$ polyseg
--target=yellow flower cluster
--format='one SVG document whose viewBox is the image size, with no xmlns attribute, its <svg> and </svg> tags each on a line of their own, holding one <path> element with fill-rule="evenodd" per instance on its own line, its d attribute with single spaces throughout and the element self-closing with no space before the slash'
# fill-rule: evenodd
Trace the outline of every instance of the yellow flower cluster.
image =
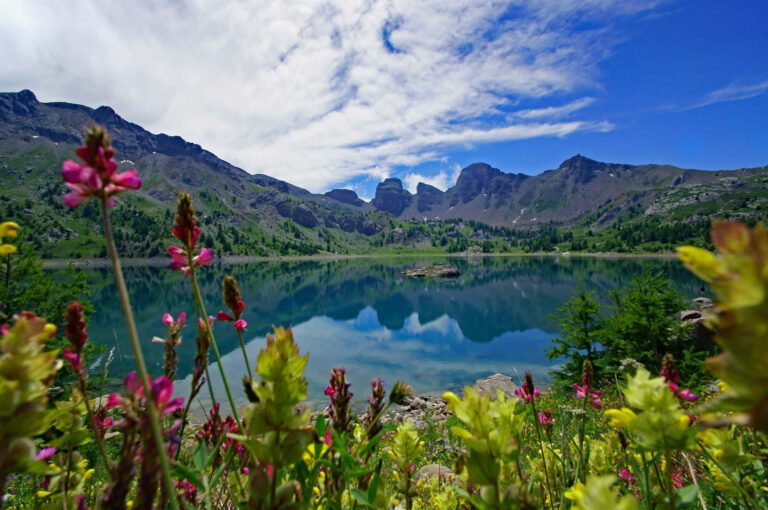
<svg viewBox="0 0 768 510">
<path fill-rule="evenodd" d="M 685 449 L 690 447 L 695 440 L 690 418 L 683 410 L 674 394 L 670 391 L 663 377 L 652 377 L 646 369 L 639 367 L 634 376 L 629 378 L 626 386 L 622 391 L 627 401 L 632 408 L 610 409 L 605 412 L 611 426 L 629 430 L 635 434 L 637 443 L 640 448 L 647 451 L 660 451 L 672 449 Z"/>
<path fill-rule="evenodd" d="M 14 238 L 18 236 L 19 225 L 14 222 L 8 221 L 6 222 L 0 223 L 0 255 L 9 255 L 16 252 L 17 248 L 14 245 L 2 242 L 2 238 Z"/>
</svg>

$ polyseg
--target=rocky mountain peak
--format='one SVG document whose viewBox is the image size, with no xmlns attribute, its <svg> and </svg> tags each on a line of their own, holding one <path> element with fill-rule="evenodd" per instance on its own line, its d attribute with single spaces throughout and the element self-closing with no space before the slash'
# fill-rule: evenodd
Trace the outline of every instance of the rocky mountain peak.
<svg viewBox="0 0 768 510">
<path fill-rule="evenodd" d="M 416 195 L 417 203 L 417 210 L 421 213 L 429 212 L 434 209 L 438 209 L 442 205 L 444 194 L 444 192 L 434 186 L 421 182 L 417 183 L 417 191 Z"/>
<path fill-rule="evenodd" d="M 23 89 L 16 95 L 19 101 L 23 103 L 29 104 L 33 104 L 38 103 L 38 101 L 35 95 L 32 91 L 27 89 Z"/>
<path fill-rule="evenodd" d="M 397 216 L 403 212 L 411 203 L 413 196 L 407 190 L 403 189 L 402 180 L 395 178 L 387 178 L 381 183 L 377 185 L 375 196 L 372 202 L 373 206 L 378 210 L 386 212 Z"/>
<path fill-rule="evenodd" d="M 452 201 L 454 204 L 459 202 L 466 203 L 470 201 L 479 194 L 496 178 L 505 175 L 501 170 L 494 168 L 485 163 L 474 163 L 462 169 L 454 188 L 454 198 Z"/>
<path fill-rule="evenodd" d="M 338 201 L 344 203 L 352 205 L 358 207 L 363 206 L 365 202 L 361 199 L 360 199 L 355 191 L 347 189 L 334 189 L 325 193 L 325 195 Z"/>
<path fill-rule="evenodd" d="M 604 170 L 608 165 L 591 159 L 578 154 L 566 160 L 558 167 L 557 171 L 565 174 L 573 176 L 576 182 L 584 183 L 592 180 L 596 171 Z"/>
</svg>

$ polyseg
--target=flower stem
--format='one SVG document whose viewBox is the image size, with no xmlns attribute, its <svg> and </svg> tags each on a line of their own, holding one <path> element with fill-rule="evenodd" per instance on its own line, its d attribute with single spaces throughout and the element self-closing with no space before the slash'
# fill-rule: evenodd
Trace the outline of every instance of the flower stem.
<svg viewBox="0 0 768 510">
<path fill-rule="evenodd" d="M 550 506 L 554 508 L 555 501 L 552 490 L 547 467 L 543 442 L 539 425 L 537 412 L 534 400 L 533 394 L 531 394 L 531 406 L 533 413 L 533 419 L 542 457 L 542 463 L 547 485 L 547 489 L 550 500 Z"/>
<path fill-rule="evenodd" d="M 243 355 L 245 363 L 249 378 L 253 380 L 253 375 L 248 358 L 246 351 L 245 345 L 243 339 L 242 332 L 239 330 L 237 330 L 237 333 L 240 345 Z"/>
<path fill-rule="evenodd" d="M 666 449 L 664 453 L 665 457 L 665 472 L 666 486 L 669 499 L 669 506 L 670 510 L 675 510 L 675 506 L 676 506 L 674 489 L 673 484 L 672 457 L 670 449 Z"/>
<path fill-rule="evenodd" d="M 241 434 L 246 434 L 239 417 L 235 403 L 231 393 L 225 371 L 224 371 L 219 350 L 210 324 L 207 319 L 207 315 L 201 294 L 194 266 L 191 266 L 190 275 L 194 298 L 203 318 L 203 322 L 208 332 L 209 337 L 220 373 L 224 387 L 226 393 L 230 404 L 232 414 L 237 424 Z"/>
<path fill-rule="evenodd" d="M 152 396 L 148 373 L 140 344 L 127 289 L 120 261 L 118 257 L 109 216 L 107 198 L 103 197 L 100 201 L 102 212 L 103 233 L 107 244 L 107 251 L 110 258 L 118 292 L 129 335 L 130 342 L 136 362 L 138 374 L 148 403 L 148 412 L 152 435 L 160 458 L 162 474 L 171 505 L 174 510 L 179 508 L 171 476 L 169 459 L 164 444 L 163 435 L 157 410 Z"/>
</svg>

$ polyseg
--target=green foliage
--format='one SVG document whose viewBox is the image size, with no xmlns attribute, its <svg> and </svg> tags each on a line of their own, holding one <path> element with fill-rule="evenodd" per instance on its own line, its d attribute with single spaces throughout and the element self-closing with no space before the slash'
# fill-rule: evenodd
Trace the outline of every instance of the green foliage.
<svg viewBox="0 0 768 510">
<path fill-rule="evenodd" d="M 599 350 L 599 337 L 602 326 L 602 320 L 600 316 L 601 308 L 591 291 L 586 291 L 579 286 L 576 290 L 575 295 L 564 304 L 558 311 L 554 319 L 560 326 L 562 333 L 561 338 L 552 339 L 553 346 L 547 349 L 546 354 L 549 360 L 566 358 L 565 362 L 555 373 L 555 377 L 558 381 L 568 384 L 580 381 L 584 359 L 593 361 L 601 354 Z"/>
<path fill-rule="evenodd" d="M 626 289 L 613 291 L 613 314 L 605 318 L 600 336 L 605 352 L 594 364 L 610 373 L 617 371 L 621 364 L 622 360 L 630 358 L 636 360 L 655 372 L 659 372 L 664 354 L 671 353 L 677 359 L 683 359 L 683 353 L 691 349 L 687 344 L 678 315 L 683 308 L 683 300 L 679 293 L 672 287 L 671 282 L 660 274 L 645 273 L 634 278 Z M 688 373 L 689 367 L 681 367 L 681 372 Z"/>
</svg>

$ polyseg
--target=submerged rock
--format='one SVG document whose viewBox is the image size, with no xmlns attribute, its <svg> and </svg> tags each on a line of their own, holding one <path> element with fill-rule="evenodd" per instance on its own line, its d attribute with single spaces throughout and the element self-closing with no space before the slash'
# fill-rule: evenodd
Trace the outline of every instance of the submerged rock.
<svg viewBox="0 0 768 510">
<path fill-rule="evenodd" d="M 407 276 L 417 278 L 451 278 L 460 276 L 461 272 L 454 267 L 446 264 L 432 264 L 434 265 L 404 270 L 402 273 Z"/>
</svg>

